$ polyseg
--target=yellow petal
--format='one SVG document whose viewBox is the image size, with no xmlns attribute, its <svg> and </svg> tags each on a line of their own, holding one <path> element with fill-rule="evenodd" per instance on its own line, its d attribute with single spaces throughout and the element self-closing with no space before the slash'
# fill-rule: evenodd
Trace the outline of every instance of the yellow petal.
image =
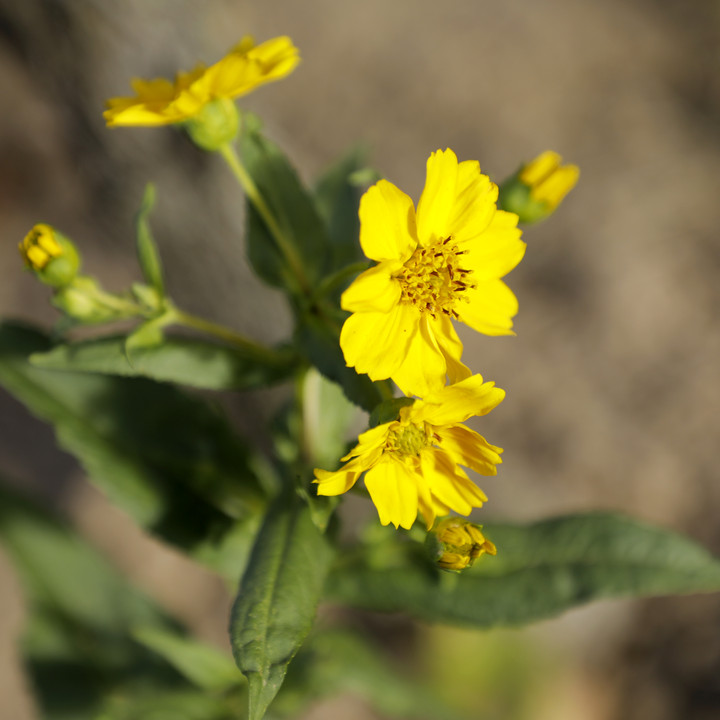
<svg viewBox="0 0 720 720">
<path fill-rule="evenodd" d="M 455 154 L 451 149 L 434 151 L 427 162 L 425 186 L 418 205 L 417 214 L 417 230 L 420 244 L 426 246 L 449 235 L 451 216 L 456 197 L 456 190 L 458 179 L 458 162 Z"/>
<path fill-rule="evenodd" d="M 419 323 L 419 331 L 414 334 L 408 347 L 402 362 L 397 369 L 392 372 L 390 376 L 404 394 L 421 396 L 422 397 L 438 390 L 444 386 L 447 370 L 446 360 L 429 325 L 427 316 L 421 316 Z"/>
<path fill-rule="evenodd" d="M 505 391 L 495 386 L 494 382 L 483 382 L 482 375 L 476 374 L 455 384 L 446 386 L 439 391 L 426 397 L 423 401 L 416 401 L 409 409 L 409 417 L 416 422 L 424 421 L 436 426 L 448 425 L 463 422 L 472 416 L 481 416 L 487 414 L 505 398 Z"/>
<path fill-rule="evenodd" d="M 317 483 L 317 495 L 332 496 L 343 494 L 352 488 L 362 473 L 362 470 L 348 470 L 342 468 L 335 472 L 331 472 L 320 469 L 315 469 L 314 473 L 316 478 L 313 482 Z"/>
<path fill-rule="evenodd" d="M 481 174 L 479 162 L 475 161 L 464 161 L 458 165 L 457 183 L 453 205 L 449 220 L 447 234 L 452 235 L 456 243 L 475 238 L 486 230 L 496 211 L 496 205 L 498 194 L 498 187 L 485 175 Z"/>
<path fill-rule="evenodd" d="M 483 475 L 494 476 L 497 472 L 496 465 L 503 463 L 500 457 L 501 449 L 490 444 L 480 435 L 474 431 L 462 425 L 437 428 L 435 432 L 440 439 L 439 446 L 449 454 L 455 462 Z"/>
<path fill-rule="evenodd" d="M 418 508 L 418 494 L 417 487 L 410 468 L 402 462 L 394 459 L 390 456 L 386 456 L 387 460 L 379 462 L 375 467 L 368 471 L 365 477 L 365 484 L 376 507 L 380 518 L 381 524 L 385 525 L 392 523 L 396 528 L 400 526 L 407 529 L 411 528 L 417 516 Z"/>
<path fill-rule="evenodd" d="M 385 261 L 365 271 L 358 276 L 342 295 L 341 304 L 343 309 L 352 312 L 367 312 L 371 311 L 384 312 L 389 312 L 399 300 L 401 295 L 401 288 L 399 282 L 391 276 L 401 267 L 400 261 Z"/>
<path fill-rule="evenodd" d="M 502 280 L 477 281 L 477 287 L 467 289 L 465 295 L 469 301 L 456 303 L 455 308 L 460 320 L 477 331 L 491 336 L 508 335 L 514 334 L 511 329 L 513 325 L 512 319 L 518 311 L 518 303 L 516 297 Z"/>
<path fill-rule="evenodd" d="M 340 342 L 347 366 L 354 367 L 358 373 L 368 373 L 372 380 L 389 378 L 405 359 L 410 344 L 419 327 L 420 313 L 410 305 L 398 304 L 388 313 L 371 312 L 363 313 L 355 313 L 346 320 L 341 331 Z"/>
<path fill-rule="evenodd" d="M 553 209 L 558 206 L 567 194 L 571 191 L 578 181 L 580 172 L 578 167 L 574 165 L 568 165 L 559 168 L 548 177 L 531 189 L 531 196 L 534 200 L 546 202 Z"/>
<path fill-rule="evenodd" d="M 363 251 L 368 258 L 378 261 L 389 260 L 398 260 L 405 262 L 417 246 L 417 233 L 415 223 L 415 212 L 412 199 L 387 180 L 380 180 L 363 194 L 360 204 L 359 215 L 361 224 L 360 233 L 360 241 Z"/>
<path fill-rule="evenodd" d="M 559 154 L 553 151 L 545 151 L 538 156 L 532 161 L 524 166 L 519 175 L 521 182 L 529 186 L 535 185 L 553 173 L 560 165 L 562 158 Z"/>
<path fill-rule="evenodd" d="M 487 501 L 487 497 L 467 476 L 464 471 L 455 464 L 450 456 L 441 450 L 436 449 L 431 453 L 426 453 L 423 457 L 422 472 L 427 481 L 433 494 L 439 501 L 460 514 L 468 515 L 474 507 L 481 507 L 483 503 Z"/>
<path fill-rule="evenodd" d="M 524 256 L 526 244 L 520 240 L 521 230 L 517 227 L 518 216 L 513 213 L 498 210 L 494 215 L 490 223 L 483 233 L 468 242 L 458 244 L 460 249 L 467 251 L 462 263 L 464 267 L 473 271 L 472 282 L 501 278 L 513 269 Z"/>
<path fill-rule="evenodd" d="M 472 372 L 461 360 L 463 349 L 463 345 L 455 330 L 451 319 L 447 316 L 443 314 L 436 320 L 430 321 L 431 325 L 441 351 L 445 359 L 447 368 L 447 375 L 451 384 L 454 384 L 471 376 Z"/>
</svg>

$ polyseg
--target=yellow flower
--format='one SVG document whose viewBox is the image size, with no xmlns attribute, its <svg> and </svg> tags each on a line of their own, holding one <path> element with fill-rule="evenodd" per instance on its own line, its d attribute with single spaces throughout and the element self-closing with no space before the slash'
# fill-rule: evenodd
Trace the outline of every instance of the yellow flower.
<svg viewBox="0 0 720 720">
<path fill-rule="evenodd" d="M 435 563 L 442 569 L 458 572 L 473 565 L 474 561 L 486 554 L 495 556 L 497 552 L 495 545 L 482 534 L 482 525 L 476 525 L 465 519 L 454 517 L 450 517 L 441 521 L 426 537 L 426 545 Z"/>
<path fill-rule="evenodd" d="M 76 275 L 80 265 L 80 259 L 76 249 L 71 241 L 51 226 L 43 223 L 34 226 L 19 245 L 19 251 L 27 267 L 34 271 L 36 275 L 42 282 L 57 288 L 63 287 L 72 282 Z"/>
<path fill-rule="evenodd" d="M 401 408 L 397 419 L 371 429 L 360 435 L 357 446 L 341 460 L 346 463 L 337 471 L 314 470 L 319 495 L 339 495 L 349 490 L 364 472 L 366 487 L 378 511 L 381 523 L 410 528 L 420 511 L 428 527 L 432 526 L 436 516 L 449 514 L 450 509 L 465 516 L 488 499 L 469 478 L 460 464 L 483 475 L 495 475 L 502 450 L 488 443 L 482 436 L 461 424 L 471 416 L 486 414 L 501 402 L 506 394 L 491 383 L 484 383 L 481 375 L 475 375 Z"/>
<path fill-rule="evenodd" d="M 471 375 L 460 359 L 463 347 L 451 321 L 456 319 L 487 335 L 512 335 L 512 318 L 517 312 L 517 299 L 501 279 L 521 261 L 525 248 L 515 215 L 496 209 L 497 186 L 481 173 L 477 161 L 458 162 L 455 152 L 449 150 L 433 152 L 427 163 L 426 184 L 416 211 L 410 198 L 391 183 L 381 179 L 363 195 L 360 205 L 360 242 L 365 254 L 379 264 L 359 275 L 342 296 L 342 308 L 353 313 L 342 327 L 340 341 L 347 365 L 375 380 L 391 378 L 405 394 L 424 396 L 443 388 L 447 374 L 453 383 Z"/>
<path fill-rule="evenodd" d="M 197 116 L 207 104 L 215 100 L 228 100 L 247 94 L 259 86 L 285 77 L 296 67 L 300 60 L 298 51 L 289 37 L 278 37 L 255 46 L 253 39 L 247 36 L 222 59 L 210 67 L 199 65 L 189 73 L 178 73 L 174 82 L 163 78 L 150 80 L 134 79 L 131 84 L 136 96 L 110 99 L 104 115 L 108 126 L 156 126 L 183 122 Z"/>
<path fill-rule="evenodd" d="M 519 173 L 519 178 L 521 182 L 530 188 L 530 196 L 532 200 L 546 205 L 549 213 L 554 211 L 567 194 L 573 189 L 579 178 L 579 168 L 574 165 L 561 165 L 562 158 L 558 153 L 546 150 L 529 163 L 523 166 Z"/>
</svg>

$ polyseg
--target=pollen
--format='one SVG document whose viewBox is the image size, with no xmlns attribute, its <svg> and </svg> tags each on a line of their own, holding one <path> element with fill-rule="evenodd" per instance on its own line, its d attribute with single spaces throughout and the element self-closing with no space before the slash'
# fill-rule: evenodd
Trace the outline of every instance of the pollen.
<svg viewBox="0 0 720 720">
<path fill-rule="evenodd" d="M 395 429 L 389 431 L 386 443 L 385 451 L 396 453 L 403 457 L 415 457 L 419 455 L 421 450 L 430 444 L 430 440 L 426 428 L 425 423 L 420 424 L 412 423 L 407 424 L 401 424 Z"/>
<path fill-rule="evenodd" d="M 411 304 L 424 313 L 428 313 L 435 319 L 440 312 L 454 318 L 458 317 L 455 306 L 458 301 L 469 301 L 465 293 L 468 289 L 476 287 L 470 280 L 471 271 L 461 267 L 462 257 L 466 251 L 460 250 L 451 236 L 426 247 L 418 247 L 395 276 L 401 287 L 400 303 Z"/>
</svg>

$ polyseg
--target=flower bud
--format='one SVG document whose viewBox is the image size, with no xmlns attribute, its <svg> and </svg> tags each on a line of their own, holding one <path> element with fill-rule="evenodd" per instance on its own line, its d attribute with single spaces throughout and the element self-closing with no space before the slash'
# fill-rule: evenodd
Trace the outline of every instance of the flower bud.
<svg viewBox="0 0 720 720">
<path fill-rule="evenodd" d="M 70 284 L 77 274 L 80 264 L 80 257 L 73 243 L 67 238 L 48 224 L 36 224 L 18 246 L 21 254 L 27 266 L 32 270 L 42 282 L 56 288 L 61 288 Z"/>
<path fill-rule="evenodd" d="M 61 288 L 55 293 L 51 301 L 54 306 L 77 321 L 85 324 L 111 321 L 117 319 L 117 312 L 100 301 L 96 295 L 99 288 L 97 282 L 92 278 L 85 276 L 75 277 L 73 284 Z"/>
<path fill-rule="evenodd" d="M 495 545 L 484 537 L 481 526 L 463 518 L 449 517 L 438 523 L 426 536 L 426 547 L 433 561 L 442 569 L 449 571 L 459 572 L 472 565 L 474 561 L 485 554 L 496 555 L 497 551 Z"/>
<path fill-rule="evenodd" d="M 499 190 L 498 206 L 504 210 L 517 214 L 521 223 L 533 223 L 544 219 L 554 212 L 564 198 L 576 184 L 579 177 L 579 168 L 574 165 L 561 165 L 562 157 L 553 151 L 545 151 L 529 163 L 522 166 L 519 171 L 502 183 Z"/>
<path fill-rule="evenodd" d="M 238 133 L 240 125 L 240 117 L 234 102 L 228 98 L 219 98 L 205 104 L 195 116 L 185 122 L 184 126 L 193 143 L 200 148 L 207 151 L 216 151 L 234 140 Z"/>
</svg>

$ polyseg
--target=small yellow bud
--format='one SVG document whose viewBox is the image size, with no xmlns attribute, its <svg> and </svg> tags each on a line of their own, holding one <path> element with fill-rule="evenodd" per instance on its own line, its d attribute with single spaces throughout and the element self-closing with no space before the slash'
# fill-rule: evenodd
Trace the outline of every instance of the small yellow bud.
<svg viewBox="0 0 720 720">
<path fill-rule="evenodd" d="M 485 554 L 496 555 L 497 551 L 495 545 L 484 537 L 482 530 L 482 526 L 474 524 L 464 518 L 449 517 L 437 524 L 426 536 L 426 546 L 437 566 L 445 570 L 459 572 L 472 565 L 474 561 Z"/>
<path fill-rule="evenodd" d="M 554 212 L 564 198 L 575 186 L 579 177 L 579 168 L 574 165 L 561 165 L 562 159 L 560 155 L 552 151 L 545 151 L 530 162 L 522 166 L 519 171 L 505 181 L 500 187 L 498 204 L 501 209 L 517 214 L 522 223 L 533 223 L 544 219 Z"/>
<path fill-rule="evenodd" d="M 216 151 L 232 142 L 238 134 L 240 123 L 240 117 L 235 103 L 230 98 L 218 98 L 204 105 L 197 115 L 185 122 L 184 126 L 189 136 L 195 145 L 201 149 L 212 152 Z"/>
<path fill-rule="evenodd" d="M 48 224 L 36 224 L 19 245 L 19 250 L 28 268 L 34 271 L 42 282 L 56 288 L 61 288 L 71 283 L 77 274 L 80 264 L 80 259 L 77 251 L 72 242 Z"/>
</svg>

